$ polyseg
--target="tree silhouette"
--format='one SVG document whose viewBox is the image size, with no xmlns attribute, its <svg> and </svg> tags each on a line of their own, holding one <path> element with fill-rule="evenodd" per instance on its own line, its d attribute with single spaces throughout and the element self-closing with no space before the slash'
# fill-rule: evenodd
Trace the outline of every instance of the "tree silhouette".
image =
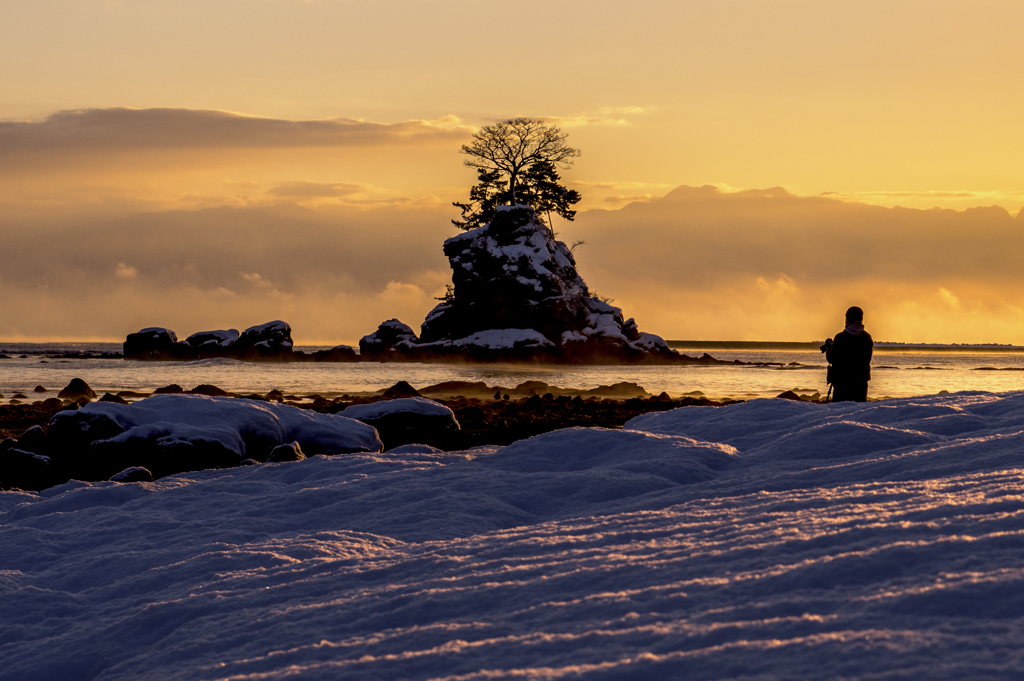
<svg viewBox="0 0 1024 681">
<path fill-rule="evenodd" d="M 555 127 L 533 119 L 517 118 L 482 128 L 474 137 L 474 143 L 462 147 L 461 152 L 470 156 L 464 164 L 477 169 L 478 183 L 470 189 L 469 203 L 452 202 L 462 211 L 461 219 L 453 219 L 452 223 L 465 231 L 489 223 L 499 205 L 519 203 L 529 205 L 547 217 L 548 227 L 554 235 L 551 212 L 571 221 L 577 213 L 571 207 L 580 201 L 580 194 L 561 185 L 557 167 L 570 167 L 580 152 L 566 145 L 567 135 Z"/>
<path fill-rule="evenodd" d="M 509 203 L 516 203 L 517 191 L 520 174 L 539 163 L 546 162 L 565 168 L 570 167 L 581 152 L 566 145 L 567 133 L 562 133 L 557 127 L 548 125 L 539 120 L 527 118 L 515 118 L 484 127 L 473 136 L 474 140 L 471 144 L 462 146 L 460 152 L 470 157 L 463 162 L 466 166 L 487 171 L 496 171 L 508 178 Z"/>
</svg>

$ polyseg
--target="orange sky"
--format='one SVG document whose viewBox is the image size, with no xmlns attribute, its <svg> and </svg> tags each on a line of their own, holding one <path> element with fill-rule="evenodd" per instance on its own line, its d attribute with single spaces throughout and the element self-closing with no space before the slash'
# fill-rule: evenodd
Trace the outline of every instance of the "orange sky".
<svg viewBox="0 0 1024 681">
<path fill-rule="evenodd" d="M 1000 206 L 1014 216 L 1024 204 L 1020 26 L 1024 25 L 1024 4 L 1013 2 L 814 2 L 761 0 L 689 2 L 333 2 L 326 0 L 252 0 L 163 3 L 41 0 L 0 4 L 0 229 L 33 250 L 54 230 L 108 224 L 142 214 L 221 207 L 292 215 L 306 208 L 339 240 L 360 224 L 397 224 L 397 234 L 429 232 L 439 253 L 424 257 L 421 276 L 392 271 L 388 281 L 354 285 L 344 294 L 296 282 L 278 299 L 217 284 L 237 297 L 221 299 L 190 278 L 187 262 L 166 287 L 194 290 L 193 316 L 143 283 L 147 272 L 133 263 L 102 263 L 104 277 L 138 271 L 133 287 L 120 293 L 123 317 L 107 318 L 109 287 L 93 292 L 97 328 L 68 327 L 35 311 L 39 304 L 60 305 L 51 284 L 68 273 L 59 244 L 26 259 L 56 272 L 47 284 L 3 266 L 0 289 L 25 301 L 0 314 L 0 338 L 119 337 L 133 325 L 178 324 L 183 334 L 208 326 L 246 325 L 289 313 L 298 339 L 352 342 L 371 329 L 385 299 L 415 327 L 448 276 L 438 242 L 450 233 L 448 203 L 463 196 L 474 175 L 461 165 L 457 149 L 479 125 L 513 115 L 543 116 L 563 127 L 584 154 L 564 178 L 584 194 L 583 208 L 620 209 L 632 201 L 664 196 L 680 185 L 716 185 L 724 196 L 741 189 L 783 187 L 795 195 L 910 208 Z M 580 253 L 582 273 L 601 293 L 617 299 L 648 330 L 670 337 L 798 339 L 825 335 L 848 280 L 821 272 L 804 276 L 784 252 L 765 251 L 728 275 L 706 272 L 714 287 L 679 281 L 664 291 L 657 282 L 673 281 L 671 260 L 642 276 L 610 275 L 652 248 L 663 251 L 684 225 L 705 224 L 676 201 L 677 216 L 624 210 L 583 216 L 564 233 L 589 242 Z M 961 249 L 949 234 L 932 245 L 936 266 L 903 273 L 884 247 L 856 252 L 866 276 L 858 280 L 889 337 L 903 340 L 1024 342 L 1023 301 L 1012 275 L 941 258 L 941 248 Z M 952 228 L 983 235 L 977 258 L 1016 247 L 1012 233 L 989 236 L 971 218 Z M 366 253 L 383 263 L 404 245 L 366 239 Z M 312 325 L 329 294 L 338 315 L 352 322 Z M 736 236 L 773 220 L 773 208 L 761 206 Z M 201 234 L 181 251 L 183 261 L 207 247 Z M 604 214 L 618 221 L 602 243 L 596 230 Z M 712 202 L 727 220 L 738 219 L 734 205 Z M 805 220 L 793 214 L 804 239 L 817 238 Z M 884 218 L 889 230 L 913 229 L 904 220 Z M 80 270 L 89 282 L 103 278 L 84 264 Z M 770 294 L 777 304 L 769 317 L 762 299 Z M 633 231 L 635 240 L 615 241 L 617 231 Z"/>
</svg>

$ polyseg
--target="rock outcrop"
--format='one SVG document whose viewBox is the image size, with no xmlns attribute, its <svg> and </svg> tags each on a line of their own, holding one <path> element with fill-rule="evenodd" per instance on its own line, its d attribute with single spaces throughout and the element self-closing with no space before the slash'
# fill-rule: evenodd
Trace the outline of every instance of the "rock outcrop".
<svg viewBox="0 0 1024 681">
<path fill-rule="evenodd" d="M 359 342 L 361 356 L 368 358 L 377 358 L 386 359 L 390 355 L 420 342 L 412 328 L 396 319 L 390 319 L 380 324 L 376 331 L 363 337 Z"/>
<path fill-rule="evenodd" d="M 461 427 L 451 409 L 437 402 L 420 397 L 410 397 L 352 406 L 345 409 L 341 415 L 373 426 L 377 431 L 386 449 L 410 443 L 435 444 L 443 440 L 453 431 L 458 431 Z"/>
<path fill-rule="evenodd" d="M 248 328 L 241 333 L 234 329 L 196 332 L 180 342 L 173 330 L 159 327 L 151 327 L 128 336 L 122 348 L 125 359 L 146 360 L 191 360 L 213 358 L 228 358 L 248 360 L 287 360 L 295 358 L 290 325 L 283 321 L 277 320 Z"/>
<path fill-rule="evenodd" d="M 622 310 L 593 296 L 578 272 L 571 249 L 554 238 L 551 232 L 537 217 L 533 209 L 526 206 L 507 206 L 500 208 L 490 223 L 447 240 L 443 248 L 453 270 L 453 292 L 426 316 L 418 341 L 410 328 L 394 319 L 363 340 L 397 359 L 460 358 L 479 361 L 536 361 L 578 363 L 673 362 L 683 358 L 656 335 L 641 333 L 633 319 L 624 319 Z"/>
<path fill-rule="evenodd" d="M 161 327 L 149 327 L 128 335 L 123 345 L 123 353 L 125 358 L 140 359 L 177 359 L 179 354 L 177 336 L 173 330 Z"/>
<path fill-rule="evenodd" d="M 90 400 L 94 399 L 98 396 L 85 381 L 79 378 L 73 378 L 66 387 L 59 392 L 58 396 L 61 400 L 76 401 L 84 398 Z"/>
<path fill-rule="evenodd" d="M 239 339 L 240 335 L 238 331 L 234 329 L 228 330 L 219 330 L 199 332 L 193 334 L 187 337 L 185 341 L 191 348 L 199 349 L 216 350 L 220 348 L 228 348 L 235 344 Z"/>
</svg>

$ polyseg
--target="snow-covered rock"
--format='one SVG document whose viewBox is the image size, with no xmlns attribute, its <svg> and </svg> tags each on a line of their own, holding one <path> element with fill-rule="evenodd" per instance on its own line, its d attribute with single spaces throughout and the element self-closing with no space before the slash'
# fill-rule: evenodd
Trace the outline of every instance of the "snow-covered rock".
<svg viewBox="0 0 1024 681">
<path fill-rule="evenodd" d="M 170 359 L 177 358 L 179 354 L 178 339 L 174 331 L 163 327 L 148 327 L 127 336 L 123 346 L 123 354 L 126 359 Z"/>
<path fill-rule="evenodd" d="M 278 320 L 246 328 L 240 335 L 236 329 L 197 332 L 179 342 L 175 333 L 168 329 L 153 327 L 129 335 L 124 344 L 124 355 L 126 359 L 178 360 L 194 360 L 215 357 L 255 360 L 262 359 L 278 360 L 301 358 L 294 353 L 290 327 L 286 322 Z"/>
<path fill-rule="evenodd" d="M 341 413 L 345 416 L 373 426 L 378 432 L 386 448 L 390 449 L 396 446 L 410 443 L 437 444 L 443 441 L 448 433 L 461 429 L 451 409 L 437 402 L 421 397 L 412 397 L 381 401 L 367 404 L 349 406 Z"/>
<path fill-rule="evenodd" d="M 476 352 L 483 353 L 514 350 L 552 349 L 556 346 L 543 335 L 532 329 L 494 329 L 478 332 L 464 338 L 420 344 L 416 349 L 437 351 L 452 350 L 472 353 Z M 404 347 L 408 351 L 414 348 Z"/>
<path fill-rule="evenodd" d="M 110 481 L 122 483 L 139 482 L 153 482 L 154 479 L 152 473 L 144 467 L 139 466 L 135 466 L 126 469 L 110 477 Z"/>
<path fill-rule="evenodd" d="M 818 405 L 762 399 L 717 409 L 693 407 L 640 417 L 625 430 L 575 429 L 550 433 L 504 447 L 484 447 L 460 453 L 404 452 L 317 457 L 289 464 L 202 471 L 137 485 L 73 482 L 38 493 L 0 492 L 0 679 L 457 679 L 922 679 L 946 681 L 1019 678 L 1024 624 L 1024 465 L 1024 393 L 965 393 L 871 403 Z"/>
<path fill-rule="evenodd" d="M 291 335 L 291 327 L 284 321 L 278 320 L 246 328 L 232 346 L 237 349 L 237 353 L 254 353 L 258 356 L 275 355 L 290 355 L 293 350 L 293 343 Z"/>
<path fill-rule="evenodd" d="M 300 461 L 306 458 L 298 442 L 293 442 L 279 445 L 272 450 L 270 455 L 267 460 L 268 463 L 276 463 L 283 462 Z"/>
<path fill-rule="evenodd" d="M 0 447 L 0 488 L 5 489 L 41 490 L 54 484 L 55 479 L 49 458 L 19 449 L 14 446 Z"/>
<path fill-rule="evenodd" d="M 367 357 L 384 357 L 396 351 L 396 346 L 401 344 L 406 347 L 417 344 L 419 340 L 412 328 L 398 320 L 393 318 L 380 324 L 376 331 L 361 338 L 359 342 L 360 354 Z"/>
<path fill-rule="evenodd" d="M 112 403 L 92 403 L 76 411 L 58 412 L 51 421 L 48 434 L 49 452 L 59 470 L 72 478 L 95 480 L 108 479 L 113 473 L 132 466 L 145 466 L 156 478 L 184 471 L 236 465 L 247 458 L 265 461 L 277 445 L 296 442 L 308 455 L 382 451 L 382 444 L 373 428 L 351 418 L 318 413 L 289 406 L 251 400 L 195 395 L 157 395 L 128 405 Z"/>
<path fill-rule="evenodd" d="M 634 320 L 623 320 L 622 310 L 592 296 L 577 270 L 574 256 L 565 243 L 555 240 L 549 229 L 528 206 L 511 206 L 500 209 L 488 224 L 447 240 L 443 248 L 452 268 L 453 296 L 434 307 L 423 322 L 419 346 L 397 348 L 416 357 L 458 355 L 478 360 L 532 359 L 564 362 L 675 360 L 680 356 L 665 345 L 645 343 L 630 345 L 640 337 Z M 504 342 L 496 335 L 511 330 L 529 334 L 534 343 L 511 338 Z"/>
<path fill-rule="evenodd" d="M 227 330 L 218 330 L 198 332 L 187 337 L 185 342 L 190 346 L 194 348 L 218 349 L 223 348 L 228 348 L 237 342 L 240 337 L 238 330 L 234 329 Z"/>
<path fill-rule="evenodd" d="M 557 337 L 563 329 L 581 325 L 585 322 L 588 291 L 576 268 L 572 253 L 564 243 L 556 241 L 530 208 L 518 205 L 514 209 L 499 211 L 488 225 L 469 231 L 445 241 L 444 250 L 453 271 L 454 297 L 450 303 L 443 303 L 435 308 L 423 324 L 421 335 L 422 342 L 466 338 L 480 331 L 511 328 L 534 329 L 547 338 Z"/>
</svg>

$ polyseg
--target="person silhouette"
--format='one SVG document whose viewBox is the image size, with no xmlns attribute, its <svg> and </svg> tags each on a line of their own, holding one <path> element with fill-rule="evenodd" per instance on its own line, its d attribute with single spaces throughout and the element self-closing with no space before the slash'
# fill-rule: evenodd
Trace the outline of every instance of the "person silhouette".
<svg viewBox="0 0 1024 681">
<path fill-rule="evenodd" d="M 865 329 L 863 323 L 863 311 L 860 307 L 854 306 L 848 309 L 845 316 L 846 328 L 833 338 L 825 341 L 825 353 L 827 361 L 831 364 L 828 381 L 833 387 L 833 402 L 851 401 L 858 402 L 866 402 L 868 386 L 870 379 L 870 364 L 873 352 L 873 339 Z"/>
</svg>

